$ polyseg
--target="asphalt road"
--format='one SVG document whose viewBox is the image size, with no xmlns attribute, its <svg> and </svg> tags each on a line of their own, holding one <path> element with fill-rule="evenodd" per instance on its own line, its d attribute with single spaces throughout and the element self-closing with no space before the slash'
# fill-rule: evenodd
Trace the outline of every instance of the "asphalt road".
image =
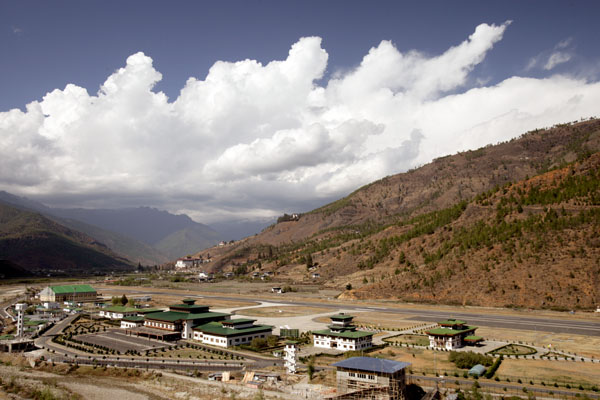
<svg viewBox="0 0 600 400">
<path fill-rule="evenodd" d="M 238 300 L 273 302 L 289 305 L 299 306 L 329 308 L 336 310 L 340 309 L 395 314 L 410 315 L 409 319 L 420 321 L 436 322 L 450 318 L 462 319 L 471 325 L 557 333 L 565 333 L 592 336 L 600 336 L 600 314 L 597 322 L 576 320 L 568 318 L 563 319 L 532 316 L 518 316 L 477 313 L 454 312 L 450 314 L 446 310 L 435 311 L 437 310 L 417 309 L 403 306 L 393 307 L 354 305 L 345 302 L 339 304 L 311 301 L 292 301 L 281 299 L 249 297 L 234 297 L 203 295 L 194 296 L 187 292 L 171 292 L 171 294 L 187 297 L 195 297 L 207 299 L 234 301 Z M 131 292 L 156 295 L 165 293 L 140 290 Z"/>
</svg>

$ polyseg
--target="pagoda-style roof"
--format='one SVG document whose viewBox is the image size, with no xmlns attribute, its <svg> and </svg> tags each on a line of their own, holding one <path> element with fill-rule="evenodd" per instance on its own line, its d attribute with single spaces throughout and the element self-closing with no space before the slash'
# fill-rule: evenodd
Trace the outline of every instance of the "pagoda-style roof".
<svg viewBox="0 0 600 400">
<path fill-rule="evenodd" d="M 483 341 L 483 337 L 474 335 L 470 335 L 463 338 L 464 341 L 472 343 L 476 343 L 482 341 Z"/>
<path fill-rule="evenodd" d="M 349 330 L 333 331 L 329 329 L 325 330 L 312 331 L 313 334 L 345 338 L 356 339 L 371 336 L 375 335 L 371 332 L 362 331 L 354 330 Z"/>
<path fill-rule="evenodd" d="M 272 326 L 266 325 L 252 325 L 251 327 L 243 328 L 232 328 L 225 326 L 220 322 L 210 322 L 193 328 L 198 331 L 212 335 L 230 337 L 240 336 L 252 333 L 256 333 L 265 332 L 271 333 L 273 328 Z"/>
<path fill-rule="evenodd" d="M 169 305 L 169 309 L 172 311 L 186 312 L 193 313 L 203 313 L 208 312 L 210 306 L 202 305 L 195 305 L 195 299 L 184 299 L 181 304 L 177 304 Z"/>
<path fill-rule="evenodd" d="M 459 320 L 450 318 L 451 319 L 446 319 L 448 320 L 438 322 L 439 325 L 442 326 L 450 326 L 465 325 L 466 323 L 466 321 Z"/>
<path fill-rule="evenodd" d="M 150 320 L 157 320 L 162 321 L 173 322 L 185 320 L 193 320 L 197 322 L 203 320 L 215 320 L 224 319 L 231 314 L 214 312 L 197 313 L 193 313 L 173 311 L 165 311 L 163 312 L 158 312 L 147 314 L 145 317 Z"/>
<path fill-rule="evenodd" d="M 233 325 L 231 326 L 246 324 L 252 323 L 256 322 L 256 319 L 242 318 L 236 318 L 238 319 L 234 319 L 222 321 L 220 322 L 224 325 Z"/>
<path fill-rule="evenodd" d="M 339 313 L 330 317 L 331 320 L 336 321 L 349 321 L 353 319 L 355 317 L 351 315 L 347 315 L 343 313 Z"/>
<path fill-rule="evenodd" d="M 473 332 L 477 329 L 477 327 L 471 326 L 464 326 L 463 329 L 453 329 L 441 327 L 442 328 L 435 328 L 427 330 L 425 333 L 429 335 L 436 336 L 451 336 L 462 335 Z"/>
</svg>

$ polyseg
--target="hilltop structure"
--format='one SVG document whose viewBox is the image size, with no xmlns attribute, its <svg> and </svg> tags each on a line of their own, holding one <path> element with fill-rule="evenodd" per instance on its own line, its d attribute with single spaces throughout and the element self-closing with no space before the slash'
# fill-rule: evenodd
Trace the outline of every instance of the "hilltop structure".
<svg viewBox="0 0 600 400">
<path fill-rule="evenodd" d="M 483 338 L 479 336 L 475 336 L 474 333 L 477 327 L 473 326 L 468 326 L 465 321 L 453 319 L 449 319 L 447 320 L 438 322 L 439 327 L 427 330 L 425 333 L 429 335 L 430 347 L 434 349 L 445 350 L 453 350 L 462 347 L 466 344 L 474 344 L 483 340 Z"/>
<path fill-rule="evenodd" d="M 97 291 L 89 285 L 62 285 L 58 286 L 48 286 L 40 292 L 40 302 L 63 302 L 67 301 L 72 302 L 89 302 L 96 301 L 97 295 Z"/>
<path fill-rule="evenodd" d="M 327 327 L 330 329 L 313 331 L 313 345 L 316 347 L 336 349 L 345 351 L 366 349 L 372 347 L 372 341 L 373 333 L 358 330 L 353 323 L 353 316 L 340 313 L 330 317 L 332 323 Z"/>
</svg>

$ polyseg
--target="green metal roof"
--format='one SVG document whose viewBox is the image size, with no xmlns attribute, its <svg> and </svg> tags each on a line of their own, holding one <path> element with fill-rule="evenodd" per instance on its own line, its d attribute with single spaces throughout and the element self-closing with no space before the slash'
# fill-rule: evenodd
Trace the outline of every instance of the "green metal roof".
<svg viewBox="0 0 600 400">
<path fill-rule="evenodd" d="M 63 285 L 59 286 L 49 286 L 55 294 L 81 293 L 88 293 L 92 292 L 96 293 L 95 289 L 89 285 Z"/>
<path fill-rule="evenodd" d="M 465 326 L 465 329 L 460 329 L 440 328 L 436 328 L 428 330 L 424 333 L 431 335 L 444 336 L 454 336 L 466 333 L 475 331 L 478 327 L 470 326 Z"/>
<path fill-rule="evenodd" d="M 137 314 L 147 314 L 164 311 L 163 309 L 155 308 L 139 308 L 141 309 L 137 309 L 135 310 L 139 313 Z"/>
<path fill-rule="evenodd" d="M 226 313 L 208 312 L 195 314 L 193 313 L 182 312 L 172 311 L 164 311 L 162 312 L 157 312 L 146 314 L 146 318 L 148 319 L 164 321 L 173 322 L 181 320 L 192 320 L 213 319 L 217 319 L 225 317 L 231 315 Z"/>
<path fill-rule="evenodd" d="M 470 336 L 467 336 L 462 340 L 475 342 L 483 340 L 483 337 L 474 335 L 468 335 Z"/>
<path fill-rule="evenodd" d="M 122 320 L 127 321 L 136 322 L 140 322 L 144 321 L 144 317 L 143 316 L 139 316 L 135 315 L 137 316 L 128 316 L 123 318 Z"/>
<path fill-rule="evenodd" d="M 211 319 L 216 319 L 214 318 L 222 319 L 227 316 L 232 315 L 227 313 L 211 312 L 206 312 L 204 313 L 188 313 L 185 318 L 186 320 L 190 320 Z"/>
<path fill-rule="evenodd" d="M 338 314 L 331 316 L 330 319 L 335 320 L 350 320 L 354 318 L 354 316 L 343 314 Z"/>
<path fill-rule="evenodd" d="M 198 330 L 208 334 L 213 334 L 213 335 L 230 337 L 244 335 L 251 333 L 264 332 L 271 332 L 273 327 L 268 325 L 254 325 L 253 327 L 238 329 L 228 328 L 224 327 L 220 322 L 209 322 L 209 323 L 195 327 L 194 330 Z"/>
<path fill-rule="evenodd" d="M 439 325 L 444 326 L 465 325 L 466 323 L 466 322 L 461 320 L 451 319 L 446 319 L 448 320 L 438 322 Z"/>
<path fill-rule="evenodd" d="M 363 337 L 373 336 L 373 332 L 357 331 L 359 330 L 353 331 L 334 332 L 330 330 L 320 330 L 311 332 L 314 334 L 331 336 L 345 338 L 350 338 L 355 339 Z"/>
<path fill-rule="evenodd" d="M 252 323 L 256 321 L 256 319 L 242 318 L 238 318 L 240 319 L 234 319 L 230 320 L 222 321 L 222 323 L 234 325 L 239 324 L 248 323 Z"/>
<path fill-rule="evenodd" d="M 190 315 L 189 313 L 168 311 L 164 311 L 162 312 L 157 312 L 146 314 L 145 318 L 148 319 L 173 322 L 180 320 L 186 319 L 186 317 Z"/>
<path fill-rule="evenodd" d="M 192 312 L 195 310 L 202 312 L 207 312 L 210 306 L 200 305 L 191 304 L 187 304 L 183 303 L 185 304 L 177 304 L 169 305 L 169 308 L 172 309 L 182 310 L 190 312 Z"/>
</svg>

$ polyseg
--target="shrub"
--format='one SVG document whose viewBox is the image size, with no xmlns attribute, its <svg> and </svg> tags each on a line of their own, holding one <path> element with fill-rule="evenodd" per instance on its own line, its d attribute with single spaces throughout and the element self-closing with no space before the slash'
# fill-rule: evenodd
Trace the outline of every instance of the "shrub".
<svg viewBox="0 0 600 400">
<path fill-rule="evenodd" d="M 449 360 L 455 364 L 458 368 L 465 369 L 471 369 L 474 365 L 481 364 L 485 366 L 490 366 L 494 362 L 494 358 L 489 356 L 472 352 L 450 352 Z"/>
</svg>

